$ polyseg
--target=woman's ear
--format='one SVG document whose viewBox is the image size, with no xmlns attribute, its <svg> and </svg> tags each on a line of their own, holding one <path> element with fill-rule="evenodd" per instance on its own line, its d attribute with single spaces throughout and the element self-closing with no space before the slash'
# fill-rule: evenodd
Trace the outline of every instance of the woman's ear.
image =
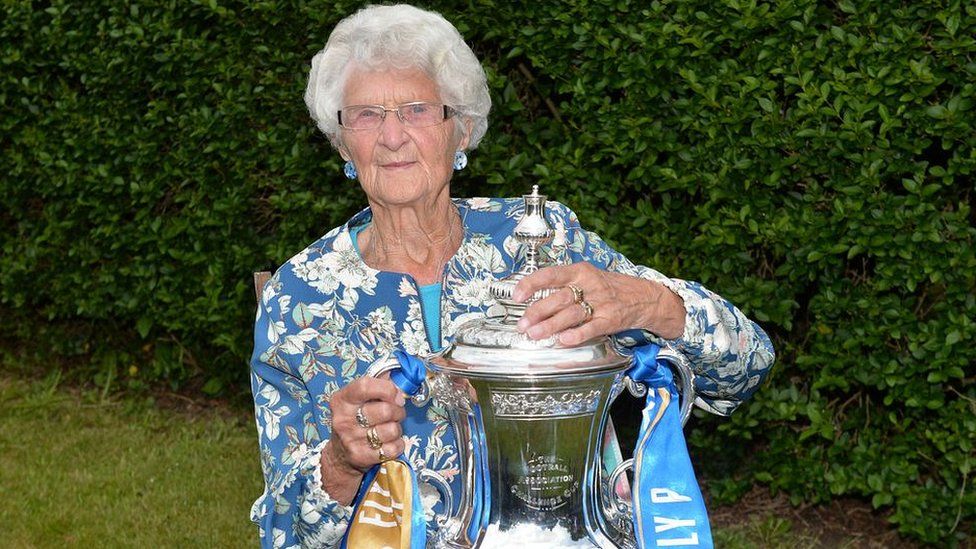
<svg viewBox="0 0 976 549">
<path fill-rule="evenodd" d="M 351 156 L 345 146 L 341 143 L 337 142 L 335 146 L 341 157 L 345 161 L 351 161 Z"/>
<path fill-rule="evenodd" d="M 473 129 L 473 120 L 467 117 L 463 122 L 462 126 L 463 130 L 463 134 L 457 148 L 459 150 L 466 150 L 469 143 L 471 134 Z"/>
</svg>

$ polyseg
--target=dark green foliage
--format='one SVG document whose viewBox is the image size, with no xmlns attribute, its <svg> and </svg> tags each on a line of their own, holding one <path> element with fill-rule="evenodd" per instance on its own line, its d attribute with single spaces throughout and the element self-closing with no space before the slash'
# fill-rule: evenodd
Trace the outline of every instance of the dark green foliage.
<svg viewBox="0 0 976 549">
<path fill-rule="evenodd" d="M 518 195 L 532 183 L 576 209 L 582 220 L 634 259 L 679 277 L 702 280 L 761 322 L 774 337 L 780 358 L 770 384 L 730 420 L 701 421 L 691 436 L 704 467 L 712 471 L 711 495 L 729 498 L 756 479 L 807 503 L 845 494 L 867 497 L 909 536 L 935 544 L 971 539 L 976 500 L 971 473 L 976 460 L 976 241 L 973 171 L 976 160 L 976 8 L 966 2 L 782 1 L 727 0 L 715 2 L 450 3 L 430 4 L 456 23 L 487 65 L 495 105 L 489 134 L 456 181 L 456 195 Z M 362 206 L 364 197 L 341 175 L 339 158 L 315 131 L 301 100 L 309 61 L 338 19 L 359 5 L 273 1 L 225 4 L 212 1 L 195 4 L 48 3 L 7 2 L 0 28 L 0 105 L 3 256 L 0 260 L 0 325 L 6 346 L 32 358 L 74 357 L 96 365 L 99 383 L 201 379 L 209 392 L 245 390 L 253 301 L 249 272 L 273 267 Z"/>
</svg>

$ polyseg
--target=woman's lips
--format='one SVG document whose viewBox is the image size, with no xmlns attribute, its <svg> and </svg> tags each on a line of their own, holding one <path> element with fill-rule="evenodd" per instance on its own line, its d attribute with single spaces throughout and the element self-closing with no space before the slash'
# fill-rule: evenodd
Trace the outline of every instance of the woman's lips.
<svg viewBox="0 0 976 549">
<path fill-rule="evenodd" d="M 390 162 L 381 164 L 381 167 L 389 169 L 397 169 L 411 166 L 416 163 L 412 161 L 400 161 L 398 162 Z"/>
</svg>

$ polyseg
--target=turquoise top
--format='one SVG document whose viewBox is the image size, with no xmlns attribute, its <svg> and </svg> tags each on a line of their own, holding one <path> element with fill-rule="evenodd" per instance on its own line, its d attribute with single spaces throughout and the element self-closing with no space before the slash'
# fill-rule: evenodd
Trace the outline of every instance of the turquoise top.
<svg viewBox="0 0 976 549">
<path fill-rule="evenodd" d="M 431 350 L 435 352 L 441 350 L 441 344 L 440 321 L 439 322 L 440 310 L 441 282 L 437 282 L 427 285 L 419 286 L 421 301 L 421 310 L 423 314 L 424 323 L 428 334 Z"/>
<path fill-rule="evenodd" d="M 441 350 L 440 315 L 441 282 L 418 286 L 421 300 L 421 308 L 431 350 L 435 352 Z M 353 246 L 358 254 L 362 257 L 358 244 L 358 234 L 369 225 L 358 225 L 350 229 L 350 236 Z"/>
</svg>

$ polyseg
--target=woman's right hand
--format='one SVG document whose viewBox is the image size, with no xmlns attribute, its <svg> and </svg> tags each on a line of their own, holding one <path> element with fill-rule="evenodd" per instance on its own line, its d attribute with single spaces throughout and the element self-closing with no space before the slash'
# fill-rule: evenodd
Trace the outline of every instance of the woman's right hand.
<svg viewBox="0 0 976 549">
<path fill-rule="evenodd" d="M 405 397 L 392 381 L 383 378 L 361 377 L 333 393 L 329 403 L 332 413 L 332 435 L 322 454 L 321 462 L 323 487 L 332 498 L 345 505 L 350 504 L 357 491 L 364 472 L 377 463 L 400 455 L 404 450 L 401 422 L 405 417 Z M 366 420 L 365 427 L 356 416 L 361 411 L 361 418 Z M 368 435 L 371 430 L 375 435 L 372 445 Z"/>
</svg>

